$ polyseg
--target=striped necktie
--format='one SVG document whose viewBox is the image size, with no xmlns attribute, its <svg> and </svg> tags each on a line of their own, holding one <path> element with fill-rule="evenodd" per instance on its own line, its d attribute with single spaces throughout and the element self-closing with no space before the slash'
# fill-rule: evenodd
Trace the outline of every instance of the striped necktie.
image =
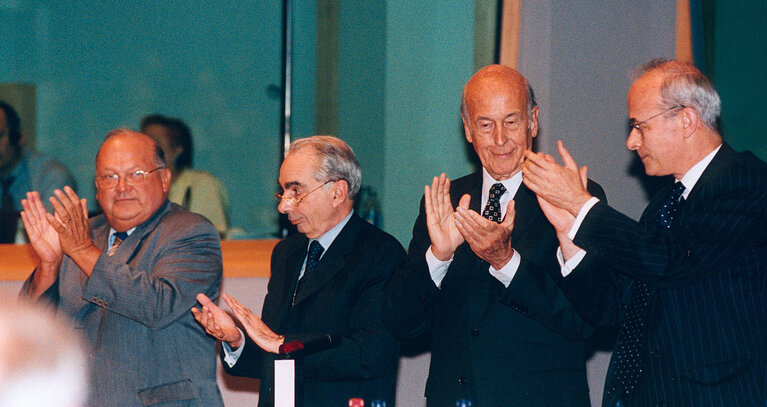
<svg viewBox="0 0 767 407">
<path fill-rule="evenodd" d="M 108 251 L 108 256 L 112 256 L 116 251 L 120 244 L 128 237 L 128 233 L 126 232 L 117 232 L 114 234 L 115 238 L 113 243 L 111 246 Z"/>
</svg>

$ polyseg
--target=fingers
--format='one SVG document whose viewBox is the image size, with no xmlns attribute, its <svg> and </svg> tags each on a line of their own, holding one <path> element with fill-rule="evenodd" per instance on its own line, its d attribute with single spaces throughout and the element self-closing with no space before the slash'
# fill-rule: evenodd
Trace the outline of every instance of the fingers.
<svg viewBox="0 0 767 407">
<path fill-rule="evenodd" d="M 469 210 L 469 207 L 471 198 L 469 194 L 464 194 L 461 198 L 459 202 L 459 208 L 463 208 L 465 210 Z"/>
<path fill-rule="evenodd" d="M 203 306 L 208 306 L 214 303 L 203 293 L 199 293 L 196 297 L 197 301 Z"/>
<path fill-rule="evenodd" d="M 507 228 L 511 228 L 514 224 L 515 214 L 515 202 L 513 199 L 508 202 L 507 206 L 507 210 L 504 218 L 501 225 Z"/>
<path fill-rule="evenodd" d="M 588 166 L 584 166 L 580 168 L 579 173 L 581 180 L 582 183 L 584 188 L 587 188 L 588 184 Z"/>
<path fill-rule="evenodd" d="M 82 212 L 82 204 L 74 191 L 69 186 L 65 186 L 63 192 L 58 189 L 54 190 L 55 198 L 50 196 L 49 200 L 54 208 L 55 212 L 62 224 L 69 224 L 73 219 L 77 219 L 81 218 Z"/>
<path fill-rule="evenodd" d="M 81 198 L 80 201 L 82 207 L 83 213 L 83 217 L 87 219 L 89 214 L 87 205 L 87 201 L 85 198 Z"/>
<path fill-rule="evenodd" d="M 564 146 L 563 142 L 560 140 L 558 140 L 557 145 L 557 149 L 559 153 L 563 160 L 565 167 L 577 171 L 578 169 L 578 165 L 572 157 Z"/>
</svg>

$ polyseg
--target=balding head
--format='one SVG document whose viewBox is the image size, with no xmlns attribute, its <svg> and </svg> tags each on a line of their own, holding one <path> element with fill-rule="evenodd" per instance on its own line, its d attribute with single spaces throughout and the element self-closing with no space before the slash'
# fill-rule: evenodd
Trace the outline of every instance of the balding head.
<svg viewBox="0 0 767 407">
<path fill-rule="evenodd" d="M 97 198 L 110 225 L 119 232 L 126 231 L 143 223 L 160 208 L 167 198 L 171 178 L 170 171 L 165 168 L 162 151 L 153 139 L 143 134 L 124 129 L 116 129 L 107 135 L 96 157 L 96 176 Z M 117 177 L 117 184 L 113 184 L 113 179 Z"/>
<path fill-rule="evenodd" d="M 533 107 L 537 106 L 533 90 L 526 79 L 517 71 L 507 66 L 495 64 L 487 66 L 476 72 L 464 87 L 462 94 L 461 105 L 461 113 L 464 118 L 468 115 L 466 100 L 468 91 L 470 95 L 476 92 L 483 92 L 479 89 L 473 89 L 479 86 L 493 85 L 499 83 L 512 83 L 516 85 L 521 84 L 525 87 L 527 93 L 526 98 L 526 103 L 528 114 L 530 116 Z"/>
<path fill-rule="evenodd" d="M 629 91 L 627 101 L 630 130 L 626 143 L 627 148 L 636 152 L 643 163 L 647 174 L 655 176 L 673 175 L 677 179 L 681 179 L 689 169 L 721 144 L 721 137 L 716 129 L 720 108 L 719 97 L 708 79 L 692 65 L 678 61 L 654 60 L 642 67 L 639 72 L 639 77 L 633 83 Z"/>
<path fill-rule="evenodd" d="M 462 116 L 466 138 L 473 146 L 484 168 L 496 180 L 508 179 L 520 170 L 523 159 L 523 151 L 531 149 L 533 137 L 537 136 L 538 124 L 537 120 L 538 108 L 535 104 L 533 93 L 526 79 L 514 69 L 500 65 L 490 65 L 477 72 L 465 85 L 462 98 Z"/>
</svg>

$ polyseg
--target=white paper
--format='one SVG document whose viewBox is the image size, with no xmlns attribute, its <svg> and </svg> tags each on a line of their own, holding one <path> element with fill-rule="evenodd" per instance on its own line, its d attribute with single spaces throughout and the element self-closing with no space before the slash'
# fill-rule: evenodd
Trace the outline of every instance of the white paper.
<svg viewBox="0 0 767 407">
<path fill-rule="evenodd" d="M 295 407 L 295 360 L 291 359 L 285 360 L 274 360 L 274 367 L 275 377 L 274 384 L 274 395 L 275 407 Z"/>
</svg>

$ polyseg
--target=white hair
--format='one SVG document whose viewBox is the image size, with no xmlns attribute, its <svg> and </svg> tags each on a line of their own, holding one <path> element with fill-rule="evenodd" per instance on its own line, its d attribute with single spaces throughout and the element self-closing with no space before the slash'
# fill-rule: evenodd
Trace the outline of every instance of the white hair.
<svg viewBox="0 0 767 407">
<path fill-rule="evenodd" d="M 0 303 L 0 407 L 23 406 L 71 407 L 84 405 L 87 399 L 86 361 L 81 339 L 72 328 L 56 318 L 51 311 L 25 303 L 13 305 Z"/>
</svg>

